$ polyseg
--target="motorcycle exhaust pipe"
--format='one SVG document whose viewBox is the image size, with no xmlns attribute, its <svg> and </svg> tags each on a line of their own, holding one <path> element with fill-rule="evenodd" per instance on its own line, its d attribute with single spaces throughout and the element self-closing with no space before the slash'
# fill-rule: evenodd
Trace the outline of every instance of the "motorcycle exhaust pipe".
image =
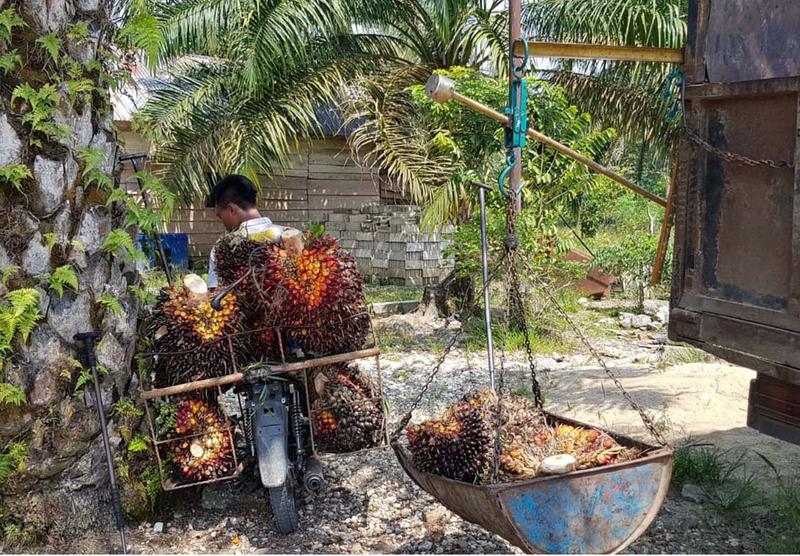
<svg viewBox="0 0 800 556">
<path fill-rule="evenodd" d="M 325 486 L 325 482 L 322 465 L 319 459 L 313 457 L 308 459 L 303 477 L 303 483 L 306 490 L 312 493 L 317 493 Z"/>
</svg>

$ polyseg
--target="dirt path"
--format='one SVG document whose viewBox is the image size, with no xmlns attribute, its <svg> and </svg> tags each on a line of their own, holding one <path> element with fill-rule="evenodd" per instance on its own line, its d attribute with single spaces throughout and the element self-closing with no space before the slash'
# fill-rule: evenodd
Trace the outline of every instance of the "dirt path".
<svg viewBox="0 0 800 556">
<path fill-rule="evenodd" d="M 129 540 L 136 553 L 207 553 L 211 552 L 262 553 L 497 553 L 520 552 L 503 540 L 451 514 L 413 484 L 401 470 L 390 450 L 382 449 L 351 455 L 324 458 L 330 483 L 326 491 L 302 508 L 300 533 L 281 537 L 272 530 L 268 505 L 251 472 L 237 482 L 210 486 L 173 497 L 158 516 L 164 532 L 154 532 L 154 522 L 133 525 Z M 746 427 L 746 404 L 751 371 L 717 362 L 663 365 L 678 348 L 663 346 L 663 332 L 618 332 L 593 339 L 632 396 L 654 416 L 665 434 L 673 440 L 712 443 L 729 452 L 727 458 L 743 451 L 747 470 L 768 488 L 774 477 L 754 450 L 766 455 L 786 476 L 800 468 L 800 447 L 768 438 Z M 762 510 L 748 510 L 747 518 L 727 516 L 706 504 L 688 500 L 678 492 L 672 492 L 652 528 L 627 550 L 633 553 L 760 553 L 770 532 L 770 516 Z M 578 354 L 537 358 L 549 408 L 557 413 L 647 439 L 637 413 L 630 409 L 598 366 L 581 350 Z M 382 357 L 385 392 L 395 420 L 410 401 L 436 360 L 428 348 L 414 348 L 416 335 L 421 342 L 453 333 L 437 322 L 429 328 L 394 317 L 387 323 L 404 329 L 409 338 L 408 347 Z M 443 368 L 418 417 L 440 410 L 469 388 L 486 384 L 483 355 L 457 350 Z M 528 389 L 528 371 L 520 354 L 505 360 L 505 382 L 511 390 Z M 90 535 L 69 549 L 80 552 L 109 550 L 106 542 Z"/>
</svg>

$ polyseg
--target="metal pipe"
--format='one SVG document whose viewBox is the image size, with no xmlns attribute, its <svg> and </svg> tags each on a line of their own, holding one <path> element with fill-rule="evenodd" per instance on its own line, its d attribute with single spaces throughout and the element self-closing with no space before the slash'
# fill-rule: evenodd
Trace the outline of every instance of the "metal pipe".
<svg viewBox="0 0 800 556">
<path fill-rule="evenodd" d="M 518 64 L 518 59 L 523 57 L 523 53 L 517 54 L 514 48 L 515 43 L 521 38 L 521 0 L 509 0 L 508 4 L 509 10 L 509 50 L 512 54 L 509 58 L 509 89 L 510 91 L 514 80 L 514 69 Z M 522 208 L 522 193 L 521 189 L 522 175 L 522 152 L 520 147 L 513 149 L 514 162 L 509 175 L 509 188 L 510 194 L 513 194 L 514 208 L 517 214 L 521 212 Z M 521 99 L 518 95 L 516 102 L 516 106 L 512 107 L 515 112 L 521 110 Z M 511 125 L 511 122 L 507 119 L 507 125 Z"/>
<path fill-rule="evenodd" d="M 487 340 L 487 349 L 488 365 L 490 380 L 490 388 L 495 389 L 495 374 L 491 315 L 489 283 L 488 244 L 486 205 L 486 191 L 491 189 L 489 186 L 481 184 L 475 183 L 473 185 L 478 188 L 479 192 L 481 225 L 481 248 L 483 279 L 484 311 L 485 325 Z"/>
<path fill-rule="evenodd" d="M 151 235 L 153 239 L 159 254 L 160 261 L 169 285 L 172 286 L 173 282 L 173 278 L 163 247 L 161 240 L 161 236 L 158 231 L 154 231 Z M 129 155 L 124 155 L 119 157 L 120 162 L 130 161 L 135 173 L 140 172 L 136 161 L 147 157 L 145 153 L 137 153 Z M 143 181 L 139 176 L 136 179 L 142 198 L 145 208 L 149 208 L 149 204 L 147 195 L 143 187 Z"/>
<path fill-rule="evenodd" d="M 575 151 L 555 140 L 541 133 L 529 128 L 527 132 L 527 136 L 544 144 L 556 151 L 588 167 L 597 173 L 604 175 L 621 185 L 665 208 L 667 201 L 640 187 L 629 180 L 585 156 Z M 431 98 L 438 102 L 445 102 L 449 100 L 454 100 L 460 104 L 476 112 L 505 125 L 508 123 L 506 116 L 486 106 L 455 91 L 453 81 L 441 75 L 433 75 L 426 84 L 426 91 Z"/>
<path fill-rule="evenodd" d="M 569 59 L 598 60 L 639 62 L 669 63 L 682 64 L 685 58 L 684 49 L 674 48 L 633 47 L 624 46 L 565 43 L 555 43 L 535 41 L 527 41 L 529 56 Z M 522 54 L 522 45 L 517 45 L 515 49 L 515 55 Z"/>
<path fill-rule="evenodd" d="M 96 368 L 97 364 L 95 346 L 99 334 L 92 332 L 74 334 L 74 340 L 79 343 L 86 366 L 91 369 L 94 386 L 95 400 L 97 407 L 108 470 L 112 503 L 116 524 L 120 537 L 122 554 L 127 554 L 127 543 L 124 528 L 124 520 L 119 489 L 115 478 L 114 463 L 110 442 L 100 386 Z"/>
</svg>

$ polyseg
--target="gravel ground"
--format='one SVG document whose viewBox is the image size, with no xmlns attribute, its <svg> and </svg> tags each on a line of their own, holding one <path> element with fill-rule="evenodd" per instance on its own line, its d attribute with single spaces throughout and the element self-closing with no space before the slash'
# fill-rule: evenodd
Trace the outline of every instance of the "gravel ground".
<svg viewBox="0 0 800 556">
<path fill-rule="evenodd" d="M 280 537 L 271 526 L 269 505 L 250 469 L 237 481 L 186 491 L 169 498 L 155 522 L 129 525 L 129 543 L 137 553 L 521 553 L 504 540 L 458 518 L 413 484 L 401 469 L 390 449 L 384 447 L 355 454 L 323 457 L 329 485 L 319 496 L 301 505 L 299 533 Z M 593 340 L 632 395 L 656 417 L 663 432 L 676 441 L 691 439 L 743 451 L 751 469 L 768 481 L 770 475 L 752 451 L 756 447 L 788 474 L 800 467 L 800 448 L 761 435 L 745 427 L 748 384 L 754 373 L 716 361 L 666 365 L 676 347 L 666 346 L 664 329 L 624 330 L 595 314 L 591 317 L 609 330 Z M 769 515 L 751 509 L 743 520 L 741 515 L 729 516 L 672 491 L 652 527 L 626 551 L 632 553 L 759 553 L 766 537 L 771 534 Z M 646 433 L 638 418 L 583 349 L 574 353 L 537 358 L 548 406 L 556 412 L 646 439 Z M 384 390 L 391 409 L 391 421 L 395 424 L 416 394 L 437 358 L 431 351 L 431 337 L 443 341 L 458 329 L 458 323 L 433 322 L 410 315 L 389 317 L 379 322 L 380 329 L 406 335 L 411 341 L 400 351 L 381 356 Z M 484 356 L 455 349 L 414 419 L 436 413 L 470 388 L 487 384 Z M 504 361 L 506 387 L 513 390 L 530 388 L 524 359 L 519 353 Z M 69 549 L 74 552 L 109 551 L 105 541 L 90 534 Z M 374 371 L 374 361 L 361 361 L 362 368 Z"/>
</svg>

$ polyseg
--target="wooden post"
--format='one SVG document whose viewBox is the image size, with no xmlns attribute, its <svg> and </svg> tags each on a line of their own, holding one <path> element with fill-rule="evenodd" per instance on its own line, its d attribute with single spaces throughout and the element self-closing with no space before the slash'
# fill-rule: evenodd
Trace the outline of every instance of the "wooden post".
<svg viewBox="0 0 800 556">
<path fill-rule="evenodd" d="M 673 217 L 673 200 L 679 172 L 679 164 L 676 160 L 674 164 L 665 209 L 664 217 L 661 228 L 656 256 L 652 271 L 650 284 L 653 286 L 657 285 L 662 279 L 663 269 L 668 246 Z"/>
</svg>

